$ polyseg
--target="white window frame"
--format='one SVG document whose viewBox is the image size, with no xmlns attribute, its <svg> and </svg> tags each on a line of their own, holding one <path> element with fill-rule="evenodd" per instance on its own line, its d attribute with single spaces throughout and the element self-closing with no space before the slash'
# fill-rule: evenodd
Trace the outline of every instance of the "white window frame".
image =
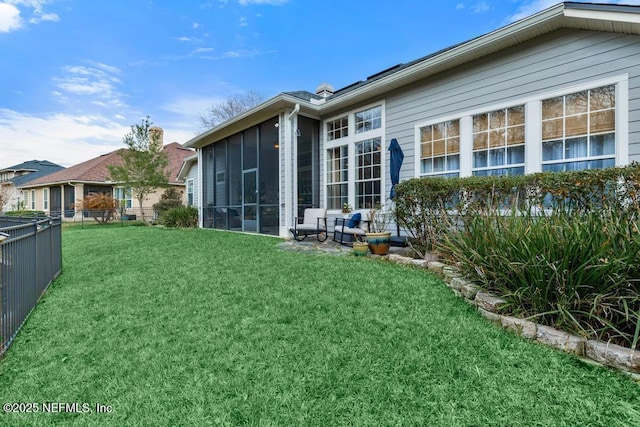
<svg viewBox="0 0 640 427">
<path fill-rule="evenodd" d="M 321 155 L 321 162 L 322 168 L 321 172 L 324 197 L 324 206 L 328 206 L 328 199 L 326 174 L 327 150 L 339 146 L 348 145 L 348 203 L 356 209 L 361 208 L 356 205 L 356 143 L 376 138 L 380 138 L 381 142 L 380 169 L 381 167 L 381 179 L 380 191 L 381 205 L 384 205 L 387 197 L 386 184 L 387 177 L 386 170 L 386 135 L 385 131 L 386 123 L 386 107 L 384 99 L 379 101 L 360 106 L 349 111 L 329 118 L 323 121 L 322 128 L 322 133 L 324 141 L 324 145 Z M 381 126 L 378 128 L 355 134 L 355 114 L 364 111 L 380 106 L 381 110 Z M 348 116 L 348 135 L 344 137 L 332 140 L 328 140 L 328 123 L 336 120 L 344 116 Z M 326 212 L 330 214 L 339 214 L 342 209 L 330 209 Z"/>
<path fill-rule="evenodd" d="M 44 211 L 48 211 L 49 209 L 49 189 L 47 188 L 43 188 L 43 209 Z"/>
<path fill-rule="evenodd" d="M 30 198 L 31 210 L 35 210 L 36 208 L 36 192 L 35 190 L 31 190 Z"/>
<path fill-rule="evenodd" d="M 615 85 L 616 106 L 615 113 L 616 140 L 615 145 L 615 166 L 624 166 L 629 164 L 628 130 L 629 126 L 629 77 L 627 73 L 596 80 L 593 80 L 576 85 L 567 85 L 557 90 L 542 92 L 534 96 L 511 99 L 507 102 L 487 105 L 483 107 L 454 114 L 445 115 L 414 124 L 414 145 L 415 153 L 420 153 L 420 128 L 426 126 L 460 118 L 460 177 L 472 176 L 473 136 L 472 117 L 475 115 L 525 104 L 525 174 L 533 173 L 542 171 L 542 100 L 570 94 L 609 85 Z M 414 155 L 414 177 L 420 177 L 420 155 Z"/>
</svg>

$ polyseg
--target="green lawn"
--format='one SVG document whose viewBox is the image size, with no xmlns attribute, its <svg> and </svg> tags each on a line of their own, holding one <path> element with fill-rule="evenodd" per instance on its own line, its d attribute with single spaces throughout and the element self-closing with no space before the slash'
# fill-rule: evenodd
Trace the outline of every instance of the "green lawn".
<svg viewBox="0 0 640 427">
<path fill-rule="evenodd" d="M 621 426 L 640 425 L 640 386 L 619 373 L 585 364 L 569 356 L 511 335 L 488 323 L 433 276 L 423 271 L 368 259 L 307 255 L 277 250 L 277 239 L 212 231 L 113 226 L 65 229 L 63 236 L 64 269 L 0 363 L 0 402 L 43 402 L 83 403 L 111 405 L 112 413 L 71 414 L 59 413 L 0 414 L 0 425 L 115 425 L 163 426 L 186 425 L 317 426 Z"/>
</svg>

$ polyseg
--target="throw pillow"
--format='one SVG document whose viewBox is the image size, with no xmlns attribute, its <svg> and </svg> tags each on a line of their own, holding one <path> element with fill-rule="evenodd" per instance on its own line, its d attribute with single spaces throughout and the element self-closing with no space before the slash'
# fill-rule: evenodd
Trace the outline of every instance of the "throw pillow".
<svg viewBox="0 0 640 427">
<path fill-rule="evenodd" d="M 357 213 L 353 215 L 348 222 L 347 227 L 352 228 L 356 228 L 361 220 L 361 213 Z"/>
</svg>

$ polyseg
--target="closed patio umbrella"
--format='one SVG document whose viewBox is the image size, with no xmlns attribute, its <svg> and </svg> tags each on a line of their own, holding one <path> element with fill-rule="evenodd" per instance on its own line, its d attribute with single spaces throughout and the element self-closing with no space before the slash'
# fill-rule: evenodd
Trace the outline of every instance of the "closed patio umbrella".
<svg viewBox="0 0 640 427">
<path fill-rule="evenodd" d="M 391 181 L 392 185 L 390 193 L 390 197 L 392 200 L 395 196 L 395 187 L 399 182 L 400 170 L 403 162 L 404 156 L 403 152 L 399 144 L 395 138 L 393 138 L 390 143 L 388 150 L 390 151 L 390 173 Z"/>
</svg>

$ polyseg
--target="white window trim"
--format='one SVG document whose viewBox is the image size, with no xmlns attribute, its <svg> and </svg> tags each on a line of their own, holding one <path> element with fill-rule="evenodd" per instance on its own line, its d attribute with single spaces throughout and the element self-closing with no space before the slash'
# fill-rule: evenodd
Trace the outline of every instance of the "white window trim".
<svg viewBox="0 0 640 427">
<path fill-rule="evenodd" d="M 322 137 L 324 141 L 324 146 L 321 152 L 322 176 L 321 181 L 324 191 L 324 206 L 328 206 L 328 195 L 326 190 L 327 186 L 326 174 L 327 150 L 333 148 L 345 145 L 348 145 L 348 160 L 349 164 L 348 175 L 348 202 L 351 206 L 355 206 L 356 198 L 355 192 L 356 188 L 356 156 L 355 143 L 375 138 L 380 138 L 381 142 L 381 204 L 384 204 L 387 195 L 386 186 L 386 160 L 387 154 L 385 137 L 386 133 L 386 107 L 384 99 L 379 101 L 370 103 L 329 118 L 323 121 L 322 128 Z M 355 134 L 355 114 L 362 111 L 373 108 L 378 106 L 381 106 L 381 127 L 379 128 Z M 348 117 L 348 136 L 329 141 L 327 138 L 328 132 L 328 128 L 327 123 L 346 116 Z M 339 208 L 326 211 L 330 214 L 338 214 L 342 211 Z"/>
<path fill-rule="evenodd" d="M 43 209 L 44 211 L 48 211 L 49 209 L 49 189 L 47 188 L 43 188 Z"/>
<path fill-rule="evenodd" d="M 525 104 L 525 174 L 540 172 L 542 168 L 542 149 L 541 145 L 542 129 L 542 100 L 566 95 L 587 90 L 610 85 L 615 85 L 616 106 L 615 110 L 616 140 L 616 149 L 615 166 L 624 166 L 629 164 L 628 128 L 629 112 L 629 74 L 623 74 L 574 85 L 567 85 L 555 90 L 541 93 L 534 96 L 519 98 L 453 114 L 445 115 L 415 124 L 414 129 L 414 177 L 421 177 L 420 168 L 420 128 L 438 123 L 460 119 L 460 177 L 472 176 L 472 141 L 473 135 L 472 116 Z M 541 143 L 528 143 L 534 140 Z"/>
</svg>

